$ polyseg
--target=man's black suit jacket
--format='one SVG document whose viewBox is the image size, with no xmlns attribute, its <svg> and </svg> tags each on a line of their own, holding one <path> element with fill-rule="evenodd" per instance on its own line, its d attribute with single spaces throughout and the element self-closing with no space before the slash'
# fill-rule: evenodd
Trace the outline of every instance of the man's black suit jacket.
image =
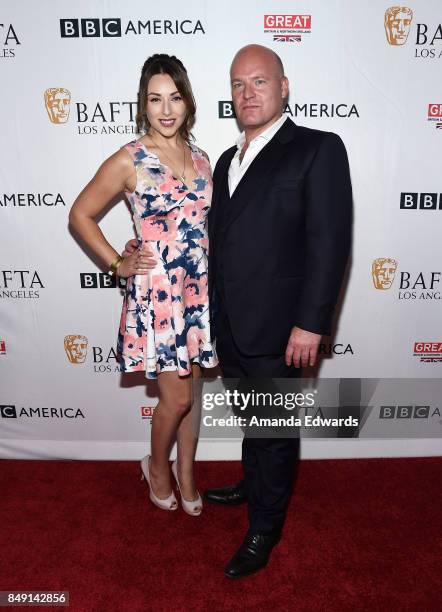
<svg viewBox="0 0 442 612">
<path fill-rule="evenodd" d="M 330 334 L 332 316 L 344 274 L 350 249 L 352 221 L 352 193 L 347 155 L 343 142 L 336 134 L 299 127 L 288 118 L 253 161 L 230 198 L 228 191 L 228 169 L 237 147 L 231 147 L 220 156 L 214 171 L 214 188 L 209 221 L 209 289 L 213 314 L 215 287 L 222 279 L 225 304 L 233 337 L 240 351 L 250 356 L 257 355 L 284 354 L 292 326 L 320 334 Z"/>
</svg>

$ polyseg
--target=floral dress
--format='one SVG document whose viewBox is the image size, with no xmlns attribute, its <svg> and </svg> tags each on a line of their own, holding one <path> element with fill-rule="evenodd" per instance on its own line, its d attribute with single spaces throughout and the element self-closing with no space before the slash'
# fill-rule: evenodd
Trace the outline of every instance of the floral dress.
<svg viewBox="0 0 442 612">
<path fill-rule="evenodd" d="M 190 375 L 192 362 L 208 368 L 218 365 L 215 349 L 210 339 L 210 326 L 208 300 L 208 242 L 206 219 L 210 207 L 212 188 L 210 164 L 200 149 L 193 144 L 189 145 L 197 177 L 187 185 L 173 176 L 171 169 L 165 165 L 139 141 L 133 141 L 124 147 L 133 160 L 137 177 L 135 192 L 126 192 L 131 208 L 140 247 L 144 244 L 152 250 L 157 261 L 156 267 L 144 275 L 131 276 L 127 281 L 118 337 L 118 350 L 122 359 L 123 370 L 127 372 L 145 371 L 147 378 L 156 378 L 159 373 L 166 371 L 177 371 L 180 376 Z"/>
</svg>

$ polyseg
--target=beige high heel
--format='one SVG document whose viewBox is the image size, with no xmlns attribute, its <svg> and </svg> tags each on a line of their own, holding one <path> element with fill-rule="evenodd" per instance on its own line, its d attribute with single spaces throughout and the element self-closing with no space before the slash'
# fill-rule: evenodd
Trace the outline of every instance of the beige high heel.
<svg viewBox="0 0 442 612">
<path fill-rule="evenodd" d="M 198 496 L 196 500 L 186 500 L 182 495 L 178 478 L 177 467 L 177 459 L 172 464 L 172 472 L 175 478 L 177 485 L 179 491 L 181 495 L 181 501 L 184 511 L 188 514 L 192 516 L 198 516 L 201 514 L 203 505 L 202 499 L 198 491 L 197 492 Z"/>
<path fill-rule="evenodd" d="M 149 487 L 150 499 L 154 505 L 164 510 L 173 511 L 178 508 L 178 503 L 175 495 L 173 491 L 167 498 L 163 499 L 158 498 L 153 491 L 150 479 L 149 462 L 150 464 L 150 455 L 148 455 L 142 459 L 140 464 L 141 468 L 141 480 L 145 479 Z"/>
</svg>

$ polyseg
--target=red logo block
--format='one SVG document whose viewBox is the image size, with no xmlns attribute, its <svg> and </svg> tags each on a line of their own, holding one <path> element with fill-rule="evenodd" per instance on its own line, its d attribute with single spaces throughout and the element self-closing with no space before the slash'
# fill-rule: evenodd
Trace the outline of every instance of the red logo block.
<svg viewBox="0 0 442 612">
<path fill-rule="evenodd" d="M 264 28 L 268 29 L 271 28 L 295 30 L 307 30 L 311 29 L 311 15 L 291 15 L 286 14 L 282 15 L 264 15 Z"/>
<path fill-rule="evenodd" d="M 442 118 L 442 103 L 432 103 L 434 104 L 429 104 L 428 109 L 428 118 L 433 118 L 438 119 Z"/>
<path fill-rule="evenodd" d="M 442 354 L 442 342 L 414 342 L 414 354 L 428 354 L 437 355 Z"/>
<path fill-rule="evenodd" d="M 5 340 L 0 340 L 0 355 L 6 354 L 6 347 Z"/>
<path fill-rule="evenodd" d="M 155 407 L 148 406 L 144 406 L 140 408 L 142 418 L 149 418 L 153 416 L 154 409 Z"/>
</svg>

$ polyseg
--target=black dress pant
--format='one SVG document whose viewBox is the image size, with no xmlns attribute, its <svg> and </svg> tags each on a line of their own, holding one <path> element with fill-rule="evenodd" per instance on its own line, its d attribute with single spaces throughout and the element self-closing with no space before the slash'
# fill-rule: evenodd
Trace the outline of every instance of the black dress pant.
<svg viewBox="0 0 442 612">
<path fill-rule="evenodd" d="M 288 438 L 264 437 L 247 437 L 243 438 L 242 453 L 242 461 L 245 489 L 248 501 L 249 533 L 269 534 L 281 531 L 290 499 L 299 453 L 299 437 Z M 284 355 L 247 356 L 240 352 L 233 338 L 227 314 L 221 300 L 214 319 L 218 355 L 221 369 L 225 378 L 261 379 L 296 377 L 300 375 L 300 370 L 286 365 Z"/>
</svg>

